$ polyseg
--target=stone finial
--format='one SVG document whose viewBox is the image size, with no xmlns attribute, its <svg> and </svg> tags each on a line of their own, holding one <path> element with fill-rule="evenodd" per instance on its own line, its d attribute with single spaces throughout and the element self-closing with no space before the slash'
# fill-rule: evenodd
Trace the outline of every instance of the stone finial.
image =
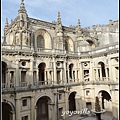
<svg viewBox="0 0 120 120">
<path fill-rule="evenodd" d="M 13 19 L 11 19 L 11 24 L 13 21 Z"/>
<path fill-rule="evenodd" d="M 26 13 L 26 10 L 24 4 L 24 0 L 21 0 L 21 2 L 20 9 L 18 11 L 19 13 L 22 12 Z"/>
<path fill-rule="evenodd" d="M 24 6 L 24 0 L 21 0 L 21 6 Z"/>
<path fill-rule="evenodd" d="M 58 23 L 61 23 L 60 12 L 59 10 L 58 13 L 58 20 L 57 18 Z"/>
<path fill-rule="evenodd" d="M 81 27 L 80 20 L 79 18 L 78 20 L 78 27 L 80 28 Z"/>
<path fill-rule="evenodd" d="M 6 27 L 8 27 L 8 18 L 6 18 L 5 28 Z"/>
</svg>

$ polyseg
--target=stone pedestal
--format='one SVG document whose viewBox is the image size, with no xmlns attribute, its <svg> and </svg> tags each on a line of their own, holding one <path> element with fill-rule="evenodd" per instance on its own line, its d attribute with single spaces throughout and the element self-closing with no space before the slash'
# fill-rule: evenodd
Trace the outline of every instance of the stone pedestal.
<svg viewBox="0 0 120 120">
<path fill-rule="evenodd" d="M 101 113 L 95 113 L 96 115 L 96 120 L 101 120 Z"/>
</svg>

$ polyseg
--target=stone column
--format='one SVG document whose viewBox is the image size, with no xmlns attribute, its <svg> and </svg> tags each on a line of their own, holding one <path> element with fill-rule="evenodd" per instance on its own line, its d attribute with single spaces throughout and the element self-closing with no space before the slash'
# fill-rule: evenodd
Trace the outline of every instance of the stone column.
<svg viewBox="0 0 120 120">
<path fill-rule="evenodd" d="M 74 75 L 73 69 L 71 70 L 72 74 L 72 83 L 74 80 L 73 75 L 74 77 L 73 73 Z"/>
<path fill-rule="evenodd" d="M 83 74 L 81 62 L 79 64 L 79 82 L 82 82 L 83 80 Z"/>
<path fill-rule="evenodd" d="M 63 69 L 61 69 L 60 72 L 60 84 L 63 84 L 63 77 L 64 73 L 63 75 Z"/>
<path fill-rule="evenodd" d="M 110 58 L 108 59 L 109 69 L 109 75 L 110 81 L 113 80 L 112 75 L 113 75 L 112 72 L 112 62 Z"/>
<path fill-rule="evenodd" d="M 20 78 L 19 69 L 19 60 L 16 60 L 16 73 L 15 77 L 16 75 L 15 86 L 17 86 L 18 88 L 20 81 L 19 76 Z"/>
<path fill-rule="evenodd" d="M 64 94 L 65 94 L 65 100 L 64 98 L 65 104 L 65 111 L 69 111 L 69 102 L 68 97 L 69 99 L 69 91 L 67 89 Z M 66 118 L 70 115 L 67 114 L 65 114 L 65 118 Z"/>
<path fill-rule="evenodd" d="M 34 119 L 35 117 L 35 112 L 34 107 L 35 109 L 34 105 L 35 107 L 34 102 L 34 96 L 32 96 L 31 99 L 31 114 L 29 115 L 31 115 L 30 119 L 32 120 L 36 120 Z"/>
<path fill-rule="evenodd" d="M 10 71 L 8 69 L 7 74 L 7 83 L 9 89 L 10 86 Z"/>
<path fill-rule="evenodd" d="M 56 62 L 54 56 L 53 58 L 54 70 L 54 74 L 53 72 L 54 76 L 54 78 L 53 79 L 55 85 L 57 82 L 57 77 L 56 66 Z"/>
<path fill-rule="evenodd" d="M 67 83 L 66 70 L 66 61 L 64 61 L 64 74 L 63 72 L 64 78 L 63 77 L 64 80 L 65 85 Z"/>
<path fill-rule="evenodd" d="M 20 111 L 20 107 L 21 107 L 20 103 L 20 99 L 19 98 L 15 100 L 16 108 L 16 120 L 21 120 Z"/>
<path fill-rule="evenodd" d="M 69 66 L 68 68 L 68 83 L 70 83 L 70 79 L 69 70 Z"/>
<path fill-rule="evenodd" d="M 89 77 L 90 81 L 93 81 L 93 76 L 95 76 L 93 73 L 92 61 L 91 63 L 90 61 L 90 66 L 89 73 Z"/>
<path fill-rule="evenodd" d="M 29 84 L 33 85 L 33 62 L 35 61 L 31 60 L 30 61 L 30 79 Z"/>
<path fill-rule="evenodd" d="M 44 73 L 44 83 L 46 86 L 47 82 L 47 72 L 46 74 L 47 70 L 45 68 Z"/>
<path fill-rule="evenodd" d="M 30 38 L 31 42 L 31 50 L 34 50 L 33 46 L 34 48 L 34 45 L 36 50 L 35 39 L 34 41 L 35 37 L 34 39 L 34 33 L 31 33 L 31 40 Z"/>
<path fill-rule="evenodd" d="M 92 109 L 95 109 L 95 88 L 92 88 L 92 96 L 91 94 L 92 98 Z"/>
<path fill-rule="evenodd" d="M 53 85 L 54 83 L 54 74 L 52 69 L 51 73 L 52 79 L 51 80 Z"/>
<path fill-rule="evenodd" d="M 79 101 L 80 97 L 78 96 L 75 97 L 76 110 L 77 111 L 81 110 L 80 109 Z"/>
<path fill-rule="evenodd" d="M 96 68 L 96 78 L 98 82 L 99 80 L 98 68 Z"/>
<path fill-rule="evenodd" d="M 96 69 L 92 69 L 94 70 L 93 76 L 93 80 L 94 82 L 97 78 L 96 75 L 97 77 L 96 73 Z"/>
<path fill-rule="evenodd" d="M 36 74 L 37 84 L 39 80 L 39 69 L 36 70 Z"/>
<path fill-rule="evenodd" d="M 108 72 L 106 67 L 105 69 L 106 79 L 104 80 L 108 81 Z"/>
<path fill-rule="evenodd" d="M 19 84 L 21 85 L 22 80 L 21 77 L 21 68 L 19 71 Z"/>
<path fill-rule="evenodd" d="M 12 119 L 15 120 L 15 111 L 13 111 L 12 114 Z"/>
<path fill-rule="evenodd" d="M 102 75 L 102 68 L 98 69 L 100 70 L 100 80 L 103 80 Z"/>
<path fill-rule="evenodd" d="M 36 119 L 33 120 L 36 120 L 37 116 L 37 106 L 34 107 L 35 114 L 34 118 Z"/>
<path fill-rule="evenodd" d="M 48 83 L 50 86 L 51 81 L 50 74 L 50 70 L 47 71 L 48 79 Z"/>
<path fill-rule="evenodd" d="M 116 81 L 115 68 L 115 66 L 112 66 L 112 74 L 111 72 L 112 76 L 113 81 Z"/>
<path fill-rule="evenodd" d="M 54 94 L 55 100 L 55 109 L 54 107 L 55 113 L 55 120 L 58 120 L 59 116 L 59 112 L 57 111 L 59 111 L 58 100 L 58 94 L 57 90 Z"/>
<path fill-rule="evenodd" d="M 48 105 L 49 115 L 49 120 L 55 120 L 56 118 L 55 119 L 55 114 L 53 114 L 54 112 L 54 104 L 53 103 L 49 103 L 48 101 Z"/>
</svg>

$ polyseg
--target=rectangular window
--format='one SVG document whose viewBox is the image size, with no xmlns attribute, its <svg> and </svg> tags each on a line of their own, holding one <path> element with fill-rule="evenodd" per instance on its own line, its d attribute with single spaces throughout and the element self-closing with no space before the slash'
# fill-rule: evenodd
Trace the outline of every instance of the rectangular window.
<svg viewBox="0 0 120 120">
<path fill-rule="evenodd" d="M 10 74 L 10 82 L 13 83 L 14 75 L 14 71 L 11 71 Z"/>
<path fill-rule="evenodd" d="M 33 74 L 33 81 L 37 81 L 37 77 L 36 79 L 37 74 L 36 73 L 38 72 L 34 71 Z"/>
<path fill-rule="evenodd" d="M 22 106 L 27 106 L 27 99 L 23 99 L 25 100 L 22 100 Z"/>
<path fill-rule="evenodd" d="M 21 120 L 28 120 L 28 116 L 23 116 Z"/>
<path fill-rule="evenodd" d="M 26 71 L 21 71 L 21 82 L 25 82 L 26 80 Z"/>
<path fill-rule="evenodd" d="M 62 94 L 59 94 L 59 100 L 63 99 L 62 98 Z"/>
<path fill-rule="evenodd" d="M 90 91 L 88 89 L 86 92 L 86 96 L 89 96 L 90 95 Z"/>
</svg>

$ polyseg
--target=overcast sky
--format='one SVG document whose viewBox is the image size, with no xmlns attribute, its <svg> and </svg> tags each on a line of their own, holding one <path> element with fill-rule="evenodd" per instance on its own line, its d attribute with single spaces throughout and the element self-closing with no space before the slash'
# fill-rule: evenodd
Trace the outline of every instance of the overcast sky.
<svg viewBox="0 0 120 120">
<path fill-rule="evenodd" d="M 58 10 L 59 12 L 60 10 L 62 23 L 65 26 L 69 26 L 71 25 L 76 26 L 79 18 L 81 22 L 81 27 L 86 27 L 98 24 L 108 24 L 110 19 L 114 20 L 118 20 L 118 0 L 24 0 L 26 11 L 27 9 L 28 16 L 34 18 L 50 22 L 58 20 L 57 19 Z M 8 18 L 9 23 L 10 23 L 12 18 L 13 20 L 18 14 L 18 10 L 20 7 L 21 0 L 2 0 L 2 36 L 3 34 L 3 26 L 4 28 L 6 18 Z"/>
</svg>

